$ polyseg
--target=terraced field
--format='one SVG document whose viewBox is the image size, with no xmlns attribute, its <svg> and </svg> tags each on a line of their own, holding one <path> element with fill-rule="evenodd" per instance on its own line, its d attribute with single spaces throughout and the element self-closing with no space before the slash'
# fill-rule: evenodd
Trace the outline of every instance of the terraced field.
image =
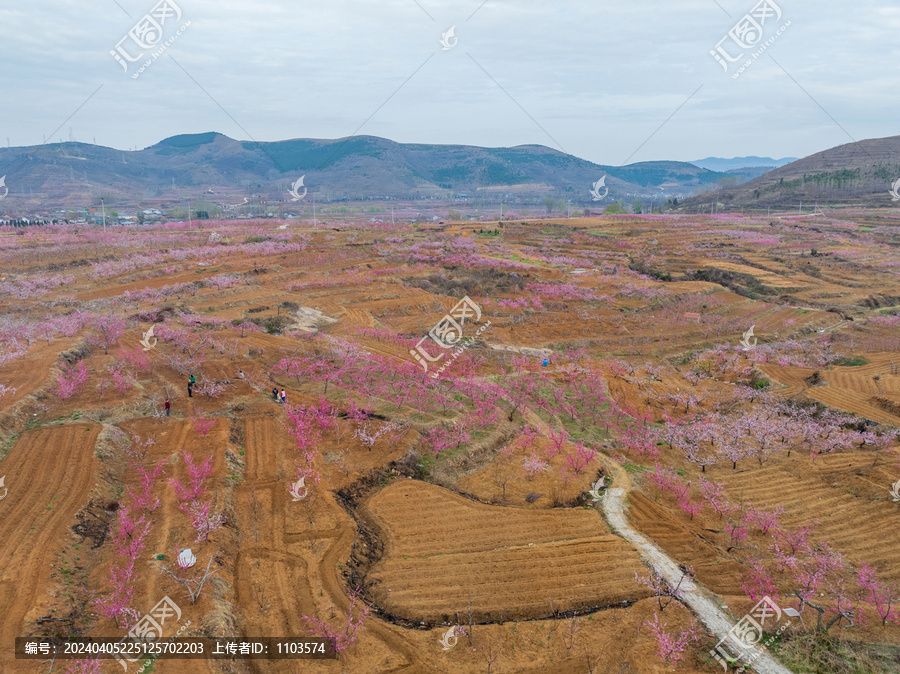
<svg viewBox="0 0 900 674">
<path fill-rule="evenodd" d="M 77 338 L 69 338 L 62 344 L 49 345 L 45 342 L 37 342 L 21 360 L 7 364 L 0 368 L 0 382 L 11 388 L 16 388 L 15 392 L 0 397 L 0 411 L 10 408 L 49 381 L 52 368 L 60 351 L 70 348 L 81 341 Z"/>
<path fill-rule="evenodd" d="M 33 618 L 43 615 L 49 599 L 47 591 L 56 584 L 49 579 L 50 572 L 49 563 L 54 553 L 63 547 L 65 531 L 75 514 L 86 502 L 93 483 L 94 448 L 101 426 L 85 424 L 70 424 L 62 426 L 32 430 L 24 433 L 3 461 L 2 468 L 8 492 L 0 502 L 0 540 L 6 543 L 0 547 L 0 633 L 3 637 L 0 647 L 0 672 L 34 671 L 27 662 L 14 660 L 12 636 L 22 634 L 27 616 Z"/>
<path fill-rule="evenodd" d="M 634 571 L 646 572 L 632 546 L 610 533 L 597 512 L 584 510 L 526 510 L 482 505 L 435 486 L 415 481 L 401 481 L 382 490 L 367 503 L 365 511 L 384 533 L 385 555 L 367 579 L 376 586 L 372 593 L 386 610 L 408 619 L 446 622 L 466 613 L 470 602 L 476 620 L 520 619 L 551 615 L 555 611 L 590 609 L 647 597 L 647 590 L 635 582 Z"/>
<path fill-rule="evenodd" d="M 741 569 L 740 565 L 730 559 L 703 537 L 703 533 L 699 528 L 687 525 L 671 515 L 665 508 L 655 503 L 643 493 L 635 491 L 629 494 L 629 502 L 628 515 L 635 529 L 648 536 L 676 561 L 692 569 L 700 582 L 714 592 L 725 597 L 739 596 L 743 593 L 739 581 Z"/>
<path fill-rule="evenodd" d="M 857 563 L 868 562 L 887 578 L 895 581 L 900 580 L 900 559 L 896 554 L 900 541 L 900 530 L 897 526 L 897 504 L 891 502 L 886 490 L 882 500 L 876 501 L 855 495 L 841 486 L 833 472 L 836 465 L 847 465 L 849 471 L 862 464 L 871 464 L 871 456 L 848 453 L 824 458 L 829 461 L 818 471 L 808 458 L 800 458 L 796 461 L 752 471 L 725 476 L 723 481 L 731 494 L 742 494 L 745 501 L 769 510 L 780 504 L 786 511 L 785 522 L 793 528 L 817 521 L 816 530 L 842 553 Z"/>
<path fill-rule="evenodd" d="M 820 402 L 830 407 L 852 413 L 864 418 L 880 423 L 891 425 L 900 423 L 900 417 L 885 411 L 874 404 L 871 399 L 872 393 L 859 392 L 852 389 L 827 387 L 823 386 L 806 389 L 804 393 L 807 397 Z"/>
</svg>

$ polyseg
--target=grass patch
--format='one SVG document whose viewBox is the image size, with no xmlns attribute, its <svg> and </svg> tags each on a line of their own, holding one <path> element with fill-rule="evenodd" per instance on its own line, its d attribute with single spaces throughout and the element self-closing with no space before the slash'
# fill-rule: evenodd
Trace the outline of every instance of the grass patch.
<svg viewBox="0 0 900 674">
<path fill-rule="evenodd" d="M 862 366 L 868 364 L 868 362 L 865 358 L 859 357 L 854 358 L 848 357 L 843 357 L 835 361 L 834 365 L 849 367 L 855 367 Z"/>
<path fill-rule="evenodd" d="M 783 634 L 782 639 L 772 645 L 771 649 L 794 673 L 801 674 L 827 672 L 831 674 L 867 674 L 896 672 L 900 649 L 896 646 L 839 640 L 835 635 L 808 633 L 797 633 Z"/>
</svg>

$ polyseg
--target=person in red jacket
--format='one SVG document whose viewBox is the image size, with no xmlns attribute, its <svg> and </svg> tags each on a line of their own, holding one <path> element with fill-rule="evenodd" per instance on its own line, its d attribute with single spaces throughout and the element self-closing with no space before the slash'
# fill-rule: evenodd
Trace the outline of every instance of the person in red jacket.
<svg viewBox="0 0 900 674">
<path fill-rule="evenodd" d="M 164 408 L 165 406 L 165 411 L 166 417 L 170 417 L 170 402 L 168 398 L 166 398 Z"/>
</svg>

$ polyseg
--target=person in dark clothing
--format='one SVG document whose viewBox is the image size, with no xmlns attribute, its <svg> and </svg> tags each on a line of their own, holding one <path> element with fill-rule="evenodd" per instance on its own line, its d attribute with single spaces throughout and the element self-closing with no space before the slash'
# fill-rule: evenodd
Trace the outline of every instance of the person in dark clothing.
<svg viewBox="0 0 900 674">
<path fill-rule="evenodd" d="M 168 398 L 166 398 L 164 408 L 165 406 L 165 411 L 166 417 L 170 417 L 170 402 Z"/>
<path fill-rule="evenodd" d="M 277 401 L 278 401 L 278 390 L 276 386 L 272 391 L 273 393 L 273 399 Z"/>
<path fill-rule="evenodd" d="M 191 382 L 189 381 L 187 386 L 188 390 L 189 397 L 192 397 L 193 382 Z"/>
</svg>

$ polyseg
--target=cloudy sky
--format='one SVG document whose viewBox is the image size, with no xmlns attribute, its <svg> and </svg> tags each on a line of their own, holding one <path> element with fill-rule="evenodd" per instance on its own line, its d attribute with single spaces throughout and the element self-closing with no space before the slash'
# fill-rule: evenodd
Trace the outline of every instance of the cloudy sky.
<svg viewBox="0 0 900 674">
<path fill-rule="evenodd" d="M 124 149 L 143 148 L 175 134 L 216 131 L 238 139 L 338 138 L 361 133 L 410 142 L 509 146 L 541 143 L 610 166 L 661 159 L 690 160 L 710 156 L 803 156 L 853 140 L 899 135 L 900 5 L 895 0 L 819 1 L 779 0 L 755 6 L 755 0 L 486 0 L 253 0 L 173 0 L 177 7 L 155 5 L 156 0 L 95 0 L 88 5 L 67 0 L 2 0 L 0 7 L 0 142 L 18 146 L 73 139 Z M 162 42 L 141 27 L 148 13 L 161 25 Z M 138 69 L 169 39 L 173 42 L 142 73 Z M 737 68 L 770 43 L 742 73 Z M 718 52 L 727 71 L 709 52 Z"/>
</svg>

